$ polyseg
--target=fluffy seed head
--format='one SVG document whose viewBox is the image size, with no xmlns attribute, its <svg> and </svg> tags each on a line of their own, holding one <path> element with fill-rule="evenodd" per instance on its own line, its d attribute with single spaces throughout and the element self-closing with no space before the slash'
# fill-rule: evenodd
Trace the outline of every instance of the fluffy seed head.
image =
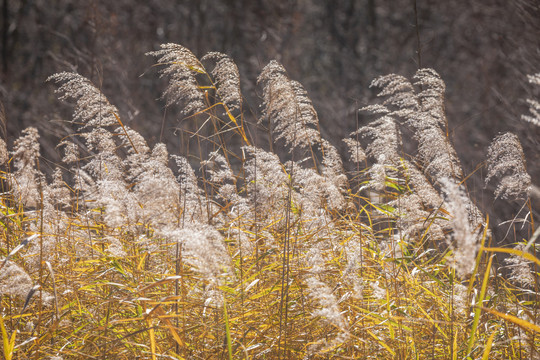
<svg viewBox="0 0 540 360">
<path fill-rule="evenodd" d="M 192 52 L 183 46 L 169 43 L 161 45 L 161 50 L 150 52 L 147 55 L 158 57 L 157 64 L 163 66 L 161 72 L 161 76 L 170 76 L 169 84 L 163 95 L 167 100 L 167 106 L 174 104 L 179 104 L 184 106 L 182 113 L 188 115 L 199 112 L 205 109 L 204 94 L 197 82 L 196 75 L 206 73 L 204 67 Z"/>
<path fill-rule="evenodd" d="M 532 124 L 536 126 L 540 127 L 540 102 L 536 99 L 526 99 L 529 106 L 530 115 L 522 115 L 523 120 Z M 530 83 L 535 85 L 540 86 L 540 73 L 535 74 L 527 76 Z"/>
<path fill-rule="evenodd" d="M 240 88 L 240 78 L 238 68 L 237 66 L 231 58 L 225 54 L 218 52 L 210 52 L 200 59 L 203 61 L 208 60 L 215 60 L 215 65 L 211 73 L 214 78 L 217 89 L 217 94 L 223 102 L 231 111 L 240 109 L 242 104 L 242 96 Z"/>
<path fill-rule="evenodd" d="M 318 123 L 318 116 L 305 90 L 301 84 L 295 81 L 289 79 L 283 66 L 274 60 L 265 66 L 258 79 L 258 83 L 263 85 L 264 114 L 275 124 L 273 130 L 276 134 L 276 140 L 284 138 L 287 145 L 291 146 L 291 150 L 297 147 L 306 148 L 316 143 L 320 143 L 320 135 L 317 129 Z M 265 118 L 263 117 L 260 122 Z"/>
<path fill-rule="evenodd" d="M 454 181 L 450 179 L 443 179 L 442 182 L 446 196 L 446 206 L 448 211 L 451 215 L 451 226 L 453 230 L 453 242 L 449 242 L 454 252 L 454 266 L 458 274 L 462 278 L 468 275 L 474 269 L 476 255 L 479 249 L 479 241 L 480 239 L 479 232 L 469 220 L 470 206 L 470 199 L 462 188 Z"/>
<path fill-rule="evenodd" d="M 119 112 L 117 108 L 109 103 L 107 99 L 100 90 L 93 85 L 90 80 L 76 73 L 62 72 L 50 76 L 46 81 L 53 81 L 62 85 L 55 91 L 61 95 L 60 100 L 65 100 L 72 99 L 76 101 L 76 105 L 72 122 L 80 121 L 84 127 L 97 127 L 117 125 L 118 123 L 117 117 Z"/>
<path fill-rule="evenodd" d="M 513 254 L 508 258 L 504 260 L 508 264 L 507 266 L 511 271 L 510 279 L 523 286 L 534 287 L 535 281 L 534 271 L 531 267 L 532 262 L 520 256 L 514 255 Z M 515 246 L 514 249 L 520 251 L 524 251 L 526 246 L 525 244 L 520 243 Z"/>
<path fill-rule="evenodd" d="M 489 147 L 487 159 L 488 161 L 488 173 L 485 181 L 487 185 L 492 178 L 498 178 L 499 182 L 495 191 L 496 198 L 501 197 L 504 199 L 516 199 L 528 197 L 531 186 L 531 177 L 526 171 L 524 154 L 519 139 L 515 134 L 509 133 L 505 133 L 496 137 Z"/>
</svg>

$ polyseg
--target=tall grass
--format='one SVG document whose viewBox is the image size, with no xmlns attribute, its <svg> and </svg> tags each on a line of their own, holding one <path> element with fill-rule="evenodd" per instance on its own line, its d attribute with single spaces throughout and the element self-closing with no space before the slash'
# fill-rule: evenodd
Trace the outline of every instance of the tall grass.
<svg viewBox="0 0 540 360">
<path fill-rule="evenodd" d="M 532 237 L 518 240 L 514 248 L 499 247 L 491 235 L 489 222 L 465 190 L 466 177 L 447 133 L 448 122 L 444 112 L 444 82 L 433 69 L 421 69 L 410 79 L 393 74 L 376 79 L 372 85 L 380 88 L 381 103 L 363 108 L 375 117 L 345 140 L 358 171 L 346 173 L 337 149 L 320 135 L 318 116 L 302 84 L 290 79 L 282 66 L 274 60 L 263 69 L 258 81 L 262 89 L 263 108 L 258 127 L 268 129 L 275 145 L 289 149 L 288 161 L 256 145 L 246 126 L 238 70 L 232 60 L 222 53 L 211 53 L 200 59 L 181 45 L 167 44 L 154 53 L 162 75 L 170 79 L 163 98 L 202 126 L 192 135 L 199 148 L 187 157 L 169 154 L 165 143 L 151 147 L 141 135 L 123 123 L 116 107 L 90 81 L 75 73 L 52 75 L 61 98 L 73 102 L 75 134 L 59 141 L 65 158 L 50 179 L 40 171 L 39 134 L 34 128 L 26 129 L 10 151 L 0 142 L 4 189 L 1 199 L 2 258 L 0 269 L 1 318 L 4 357 L 26 359 L 413 359 L 526 359 L 540 357 L 538 259 L 533 218 L 525 219 Z M 510 134 L 497 138 L 490 148 L 488 181 L 499 181 L 497 196 L 527 202 L 530 183 L 518 138 Z M 414 154 L 403 154 L 401 126 L 413 128 L 418 148 Z M 504 262 L 494 255 L 500 253 L 511 255 Z"/>
</svg>

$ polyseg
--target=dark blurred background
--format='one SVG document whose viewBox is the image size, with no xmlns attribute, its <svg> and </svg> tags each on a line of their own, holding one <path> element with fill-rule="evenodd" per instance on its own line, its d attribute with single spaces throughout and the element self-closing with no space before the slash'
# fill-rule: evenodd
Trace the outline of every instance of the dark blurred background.
<svg viewBox="0 0 540 360">
<path fill-rule="evenodd" d="M 220 51 L 228 54 L 237 62 L 242 78 L 243 93 L 251 111 L 245 106 L 246 119 L 258 116 L 260 102 L 256 79 L 263 66 L 271 59 L 276 59 L 284 65 L 290 76 L 304 85 L 319 113 L 323 135 L 344 152 L 341 140 L 356 128 L 356 109 L 374 101 L 375 91 L 367 88 L 374 77 L 391 72 L 411 77 L 419 66 L 434 68 L 447 83 L 446 108 L 452 137 L 467 173 L 471 173 L 484 160 L 489 141 L 500 132 L 513 130 L 520 138 L 526 153 L 528 169 L 536 186 L 540 185 L 540 129 L 520 120 L 520 115 L 527 112 L 526 98 L 540 96 L 539 89 L 527 82 L 526 75 L 540 72 L 540 0 L 459 0 L 453 1 L 415 0 L 218 0 L 161 1 L 157 0 L 110 0 L 80 1 L 56 0 L 1 0 L 1 57 L 0 98 L 6 109 L 8 143 L 12 143 L 21 130 L 28 126 L 38 127 L 42 136 L 42 155 L 53 164 L 60 160 L 55 144 L 70 131 L 70 109 L 56 99 L 53 85 L 44 82 L 48 76 L 58 71 L 76 71 L 92 80 L 119 109 L 124 122 L 144 134 L 151 144 L 166 141 L 170 152 L 181 152 L 180 138 L 171 130 L 179 126 L 180 116 L 177 110 L 164 110 L 164 101 L 158 100 L 165 84 L 152 66 L 154 59 L 143 54 L 158 49 L 161 43 L 172 42 L 184 45 L 200 57 L 209 51 Z M 483 189 L 484 169 L 480 169 L 467 182 L 469 191 L 473 193 L 482 208 L 492 212 L 492 224 L 512 218 L 523 204 L 492 199 L 491 191 Z M 367 120 L 359 117 L 360 125 Z"/>
</svg>

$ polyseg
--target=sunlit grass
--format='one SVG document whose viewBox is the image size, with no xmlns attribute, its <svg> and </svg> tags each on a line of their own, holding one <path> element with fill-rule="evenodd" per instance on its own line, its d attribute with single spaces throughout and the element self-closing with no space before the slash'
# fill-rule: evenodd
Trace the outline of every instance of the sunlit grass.
<svg viewBox="0 0 540 360">
<path fill-rule="evenodd" d="M 238 97 L 235 104 L 227 104 L 203 66 L 187 49 L 170 46 L 160 53 L 160 65 L 180 67 L 163 73 L 181 72 L 167 89 L 178 100 L 202 101 L 190 107 L 190 116 L 206 116 L 203 123 L 215 135 L 195 137 L 217 153 L 211 156 L 195 151 L 190 158 L 208 159 L 191 168 L 186 159 L 169 157 L 165 147 L 158 144 L 151 150 L 142 137 L 122 123 L 117 113 L 106 113 L 107 124 L 100 125 L 101 109 L 117 111 L 91 84 L 71 74 L 56 76 L 76 87 L 62 90 L 77 101 L 76 113 L 87 125 L 80 129 L 81 153 L 66 155 L 64 176 L 48 182 L 39 171 L 38 155 L 19 155 L 37 136 L 30 130 L 19 142 L 1 177 L 7 189 L 1 196 L 0 223 L 0 250 L 5 258 L 0 263 L 1 326 L 4 359 L 456 359 L 528 359 L 538 356 L 540 329 L 538 325 L 538 260 L 533 235 L 516 248 L 495 246 L 486 218 L 470 231 L 476 242 L 468 275 L 458 274 L 459 251 L 455 219 L 467 222 L 466 214 L 450 214 L 452 196 L 429 184 L 423 193 L 434 193 L 438 208 L 426 205 L 413 218 L 412 203 L 420 185 L 411 179 L 417 166 L 401 157 L 393 166 L 375 162 L 385 172 L 381 184 L 374 184 L 377 175 L 368 168 L 351 174 L 340 173 L 341 164 L 331 163 L 332 146 L 323 140 L 315 127 L 316 113 L 302 91 L 278 67 L 281 90 L 289 92 L 294 101 L 284 105 L 290 98 L 271 99 L 272 89 L 265 88 L 265 116 L 309 116 L 302 126 L 310 127 L 302 149 L 296 134 L 287 134 L 292 157 L 303 155 L 308 161 L 281 162 L 275 154 L 251 148 Z M 522 284 L 507 276 L 502 263 L 495 257 L 505 253 L 524 263 L 534 283 Z M 168 50 L 176 49 L 191 63 L 180 62 Z M 189 76 L 202 76 L 210 83 L 195 83 Z M 194 92 L 184 98 L 182 83 Z M 289 122 L 285 131 L 296 131 L 296 122 Z"/>
</svg>

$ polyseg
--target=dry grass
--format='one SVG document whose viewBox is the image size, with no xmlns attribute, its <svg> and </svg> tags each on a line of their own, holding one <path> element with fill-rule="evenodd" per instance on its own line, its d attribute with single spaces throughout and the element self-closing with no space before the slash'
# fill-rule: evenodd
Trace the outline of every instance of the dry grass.
<svg viewBox="0 0 540 360">
<path fill-rule="evenodd" d="M 261 122 L 275 131 L 270 135 L 290 145 L 292 161 L 283 162 L 275 154 L 253 146 L 244 122 L 237 67 L 223 54 L 213 53 L 199 61 L 188 49 L 170 43 L 154 54 L 170 82 L 165 94 L 170 105 L 181 104 L 184 113 L 201 120 L 212 136 L 194 136 L 203 145 L 194 168 L 185 157 L 170 156 L 162 143 L 151 148 L 139 134 L 123 125 L 115 107 L 89 81 L 75 74 L 54 75 L 63 99 L 75 99 L 76 136 L 60 142 L 67 155 L 50 182 L 39 170 L 38 133 L 29 128 L 5 157 L 1 203 L 0 287 L 3 352 L 5 359 L 525 359 L 540 357 L 538 259 L 533 221 L 529 218 L 530 239 L 517 239 L 516 249 L 495 247 L 487 222 L 460 185 L 464 178 L 456 153 L 445 134 L 444 83 L 433 70 L 423 69 L 415 75 L 413 84 L 403 77 L 389 76 L 376 80 L 385 102 L 367 109 L 381 116 L 346 140 L 359 170 L 347 175 L 335 148 L 320 136 L 316 112 L 300 83 L 290 80 L 281 65 L 272 62 L 258 79 L 263 86 L 264 110 Z M 420 151 L 416 157 L 401 154 L 400 121 L 417 129 Z M 513 178 L 511 193 L 523 196 L 529 187 Z M 503 264 L 493 254 L 506 252 L 512 256 Z M 206 71 L 203 62 L 214 60 L 214 72 Z M 243 145 L 237 151 L 226 145 L 232 140 Z M 517 164 L 522 179 L 526 165 Z M 511 266 L 509 276 L 501 275 L 506 266 Z M 1 142 L 0 154 L 8 153 Z"/>
</svg>

